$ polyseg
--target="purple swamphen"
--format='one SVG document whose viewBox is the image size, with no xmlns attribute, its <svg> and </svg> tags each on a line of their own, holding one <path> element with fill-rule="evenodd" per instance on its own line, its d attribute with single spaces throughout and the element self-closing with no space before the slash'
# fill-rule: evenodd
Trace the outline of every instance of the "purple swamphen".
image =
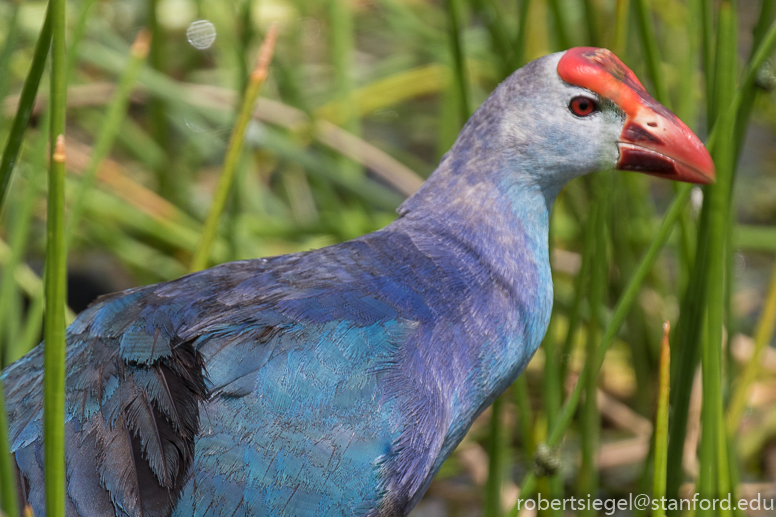
<svg viewBox="0 0 776 517">
<path fill-rule="evenodd" d="M 552 202 L 569 179 L 611 168 L 644 172 L 675 180 L 710 184 L 715 167 L 702 143 L 675 115 L 650 97 L 631 71 L 605 49 L 576 48 L 535 60 L 506 79 L 470 118 L 454 145 L 422 188 L 399 208 L 399 217 L 384 229 L 353 240 L 306 253 L 229 263 L 166 283 L 132 289 L 99 299 L 68 327 L 66 412 L 67 508 L 68 516 L 405 516 L 416 505 L 439 468 L 481 412 L 518 377 L 538 347 L 548 325 L 553 298 L 548 251 L 548 224 Z M 43 347 L 39 346 L 3 372 L 20 503 L 45 516 L 42 417 Z"/>
</svg>

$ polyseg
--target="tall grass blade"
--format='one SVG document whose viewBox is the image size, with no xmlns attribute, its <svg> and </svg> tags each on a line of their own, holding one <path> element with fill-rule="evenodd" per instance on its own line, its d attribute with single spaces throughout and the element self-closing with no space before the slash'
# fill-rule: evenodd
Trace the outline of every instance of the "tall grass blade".
<svg viewBox="0 0 776 517">
<path fill-rule="evenodd" d="M 669 339 L 670 323 L 666 321 L 663 328 L 663 338 L 661 346 L 659 378 L 658 407 L 655 420 L 654 433 L 655 437 L 654 442 L 654 466 L 653 499 L 660 500 L 666 495 L 666 480 L 668 457 L 667 445 L 668 441 L 669 398 L 670 382 L 670 350 Z M 665 508 L 662 506 L 653 513 L 653 517 L 665 517 Z"/>
<path fill-rule="evenodd" d="M 51 121 L 50 130 L 51 155 L 49 173 L 45 278 L 44 367 L 44 433 L 46 509 L 48 517 L 65 517 L 65 369 L 66 365 L 65 344 L 66 261 L 67 255 L 65 236 L 65 115 L 67 95 L 66 0 L 50 0 L 49 13 L 52 23 L 52 54 L 50 106 Z"/>
<path fill-rule="evenodd" d="M 709 256 L 708 281 L 708 338 L 703 344 L 701 361 L 703 385 L 702 436 L 700 467 L 699 493 L 704 497 L 726 496 L 730 491 L 726 430 L 723 424 L 722 373 L 723 324 L 725 319 L 727 262 L 725 254 L 729 252 L 728 234 L 730 194 L 733 187 L 734 151 L 734 118 L 729 116 L 726 108 L 731 103 L 735 88 L 736 61 L 735 56 L 737 42 L 734 11 L 730 2 L 723 1 L 719 8 L 717 57 L 715 66 L 716 78 L 715 91 L 718 113 L 725 114 L 720 121 L 722 130 L 713 154 L 717 172 L 717 183 L 707 188 L 710 232 L 708 250 Z M 722 515 L 729 514 L 722 509 Z"/>
<path fill-rule="evenodd" d="M 353 100 L 353 94 L 355 87 L 352 71 L 354 55 L 354 44 L 352 4 L 347 0 L 329 0 L 330 42 L 330 50 L 334 73 L 335 94 L 339 104 L 340 114 L 343 120 L 343 127 L 351 133 L 356 135 L 360 135 L 360 124 L 357 107 Z M 361 169 L 356 162 L 343 157 L 339 159 L 341 172 L 346 175 L 352 176 L 361 174 Z"/>
<path fill-rule="evenodd" d="M 154 70 L 164 74 L 166 67 L 166 61 L 165 57 L 166 47 L 165 35 L 163 29 L 158 20 L 159 0 L 147 0 L 148 26 L 152 36 L 149 58 L 149 63 Z M 149 100 L 147 108 L 152 136 L 161 149 L 169 149 L 168 126 L 166 118 L 167 105 L 159 96 L 154 96 Z M 159 192 L 164 198 L 176 200 L 176 182 L 175 177 L 171 172 L 171 168 L 161 166 L 155 170 L 159 187 Z"/>
<path fill-rule="evenodd" d="M 507 77 L 518 66 L 515 58 L 513 46 L 510 41 L 510 37 L 503 22 L 504 16 L 500 11 L 499 4 L 493 0 L 474 0 L 473 5 L 482 19 L 489 33 L 493 49 L 493 53 L 497 56 L 501 66 L 501 74 L 502 78 Z"/>
<path fill-rule="evenodd" d="M 525 51 L 527 34 L 527 23 L 531 2 L 531 0 L 521 0 L 519 7 L 519 15 L 517 33 L 515 37 L 514 48 L 514 63 L 515 67 L 521 67 L 525 62 Z"/>
<path fill-rule="evenodd" d="M 70 211 L 67 229 L 67 240 L 69 245 L 72 240 L 84 211 L 85 200 L 95 181 L 99 167 L 108 155 L 121 128 L 122 123 L 125 118 L 129 101 L 129 96 L 149 51 L 150 41 L 150 33 L 142 29 L 137 36 L 130 50 L 130 57 L 125 71 L 122 75 L 107 110 L 104 122 L 98 134 L 89 163 L 83 174 Z"/>
<path fill-rule="evenodd" d="M 18 3 L 14 3 L 9 7 L 12 11 L 8 23 L 8 28 L 5 41 L 0 52 L 0 70 L 6 71 L 10 69 L 11 58 L 14 50 L 19 30 L 19 15 L 20 7 Z M 0 99 L 4 99 L 7 93 L 11 74 L 6 72 L 0 75 Z M 0 122 L 4 122 L 4 115 L 0 112 Z"/>
<path fill-rule="evenodd" d="M 648 4 L 648 0 L 634 0 L 636 16 L 638 21 L 640 35 L 646 59 L 648 73 L 654 88 L 655 98 L 658 102 L 670 107 L 667 89 L 664 80 L 664 75 L 661 69 L 661 62 L 654 25 L 652 24 L 651 13 Z"/>
<path fill-rule="evenodd" d="M 463 33 L 462 28 L 462 11 L 461 0 L 446 0 L 448 16 L 448 21 L 449 43 L 451 52 L 454 86 L 458 102 L 459 112 L 459 127 L 462 127 L 471 114 L 469 99 L 468 76 L 462 37 Z"/>
<path fill-rule="evenodd" d="M 10 180 L 32 112 L 51 43 L 52 33 L 51 13 L 49 8 L 36 44 L 32 62 L 20 96 L 19 104 L 5 148 L 0 163 L 0 211 L 2 208 Z"/>
<path fill-rule="evenodd" d="M 620 56 L 625 56 L 627 40 L 629 20 L 630 0 L 616 0 L 615 4 L 614 29 L 610 45 L 610 49 L 616 54 Z"/>
<path fill-rule="evenodd" d="M 637 297 L 646 278 L 671 232 L 690 196 L 691 186 L 687 184 L 683 184 L 668 209 L 659 228 L 655 234 L 649 248 L 642 258 L 637 269 L 619 300 L 605 330 L 595 357 L 588 357 L 586 361 L 593 360 L 597 366 L 596 373 L 600 368 L 605 354 Z M 558 445 L 570 423 L 578 405 L 585 382 L 587 368 L 584 368 L 571 394 L 566 401 L 557 420 L 548 437 L 547 446 L 551 448 Z M 510 517 L 517 517 L 521 500 L 533 493 L 536 487 L 536 476 L 534 472 L 529 472 L 522 480 L 521 485 L 520 498 L 510 513 Z"/>
<path fill-rule="evenodd" d="M 490 427 L 488 455 L 489 460 L 488 465 L 488 478 L 486 484 L 484 515 L 486 517 L 499 517 L 501 514 L 501 493 L 503 481 L 504 462 L 503 449 L 503 436 L 505 429 L 501 422 L 502 417 L 503 397 L 499 397 L 494 402 L 491 408 L 492 413 Z"/>
<path fill-rule="evenodd" d="M 595 234 L 595 248 L 592 259 L 589 293 L 590 320 L 588 326 L 586 348 L 586 357 L 595 358 L 601 335 L 601 329 L 599 315 L 604 304 L 605 291 L 608 284 L 608 269 L 606 220 L 608 215 L 608 178 L 601 173 L 593 181 L 595 192 L 595 203 L 592 207 L 593 230 Z M 591 497 L 597 492 L 598 474 L 596 463 L 600 438 L 600 417 L 597 405 L 597 363 L 593 360 L 585 360 L 585 380 L 584 387 L 585 397 L 580 417 L 581 451 L 582 460 L 579 472 L 578 492 L 581 498 Z M 587 508 L 580 512 L 581 515 L 594 515 L 594 509 Z"/>
<path fill-rule="evenodd" d="M 704 203 L 704 207 L 700 215 L 695 262 L 692 276 L 681 305 L 681 315 L 675 339 L 683 345 L 679 348 L 678 360 L 672 360 L 672 364 L 678 363 L 672 374 L 674 381 L 671 392 L 671 404 L 674 416 L 670 423 L 669 457 L 681 457 L 685 437 L 692 379 L 699 359 L 702 323 L 705 315 L 707 280 L 706 270 L 708 266 L 709 216 L 708 203 Z M 760 45 L 753 53 L 740 86 L 736 91 L 725 116 L 732 121 L 744 97 L 750 93 L 757 73 L 776 45 L 776 22 L 772 22 L 762 39 Z M 677 498 L 684 475 L 681 462 L 671 462 L 668 467 L 668 498 Z M 710 134 L 707 145 L 710 151 L 713 150 L 724 125 L 717 123 Z M 709 77 L 707 68 L 707 82 L 713 82 L 714 77 Z"/>
<path fill-rule="evenodd" d="M 223 168 L 210 209 L 205 220 L 204 227 L 194 252 L 190 271 L 198 271 L 207 267 L 211 249 L 216 236 L 220 217 L 224 210 L 232 185 L 243 145 L 246 129 L 252 117 L 254 106 L 268 73 L 278 33 L 278 29 L 276 25 L 269 30 L 259 51 L 256 66 L 251 75 L 241 108 L 231 136 Z"/>
<path fill-rule="evenodd" d="M 548 1 L 555 25 L 555 30 L 554 34 L 558 50 L 566 50 L 572 46 L 571 39 L 568 28 L 569 25 L 564 8 L 561 4 L 560 0 L 548 0 Z"/>
<path fill-rule="evenodd" d="M 82 0 L 79 4 L 72 30 L 68 40 L 69 45 L 67 51 L 67 64 L 68 76 L 72 71 L 77 61 L 79 44 L 85 35 L 87 23 L 91 8 L 96 2 L 96 0 Z"/>
<path fill-rule="evenodd" d="M 773 338 L 776 327 L 776 266 L 774 266 L 771 279 L 761 314 L 756 326 L 754 336 L 754 351 L 743 372 L 734 386 L 734 390 L 728 407 L 727 418 L 727 431 L 730 436 L 735 435 L 748 400 L 750 389 L 761 370 L 765 352 Z"/>
</svg>

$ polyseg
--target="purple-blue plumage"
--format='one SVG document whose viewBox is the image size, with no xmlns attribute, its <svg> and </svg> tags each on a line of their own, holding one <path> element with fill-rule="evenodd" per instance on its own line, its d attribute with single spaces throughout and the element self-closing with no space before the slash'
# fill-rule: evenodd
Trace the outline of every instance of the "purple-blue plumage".
<svg viewBox="0 0 776 517">
<path fill-rule="evenodd" d="M 306 253 L 226 264 L 170 282 L 126 291 L 100 300 L 77 318 L 68 330 L 67 422 L 68 516 L 232 516 L 236 515 L 399 516 L 408 514 L 476 417 L 523 371 L 546 331 L 552 304 L 552 286 L 548 257 L 548 222 L 552 203 L 562 186 L 573 177 L 616 165 L 623 126 L 631 115 L 598 93 L 561 80 L 557 71 L 561 53 L 529 63 L 500 86 L 467 123 L 458 140 L 423 187 L 399 209 L 400 218 L 384 229 L 348 242 Z M 38 517 L 44 515 L 42 457 L 42 350 L 41 346 L 4 371 L 12 448 L 18 468 L 20 502 L 30 504 Z M 581 116 L 571 108 L 582 95 L 597 108 Z"/>
</svg>

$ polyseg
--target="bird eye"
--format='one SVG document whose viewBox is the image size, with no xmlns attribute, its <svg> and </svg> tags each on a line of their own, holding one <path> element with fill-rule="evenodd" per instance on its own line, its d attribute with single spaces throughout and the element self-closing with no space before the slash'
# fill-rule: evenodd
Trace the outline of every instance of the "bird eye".
<svg viewBox="0 0 776 517">
<path fill-rule="evenodd" d="M 584 117 L 598 111 L 598 105 L 593 99 L 583 96 L 579 96 L 572 99 L 569 105 L 569 109 L 577 116 Z"/>
</svg>

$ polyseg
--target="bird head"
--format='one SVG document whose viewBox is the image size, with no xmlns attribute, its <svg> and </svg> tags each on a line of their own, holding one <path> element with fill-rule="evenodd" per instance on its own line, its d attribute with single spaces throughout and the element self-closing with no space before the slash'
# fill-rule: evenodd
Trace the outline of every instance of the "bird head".
<svg viewBox="0 0 776 517">
<path fill-rule="evenodd" d="M 668 179 L 703 184 L 713 183 L 715 178 L 714 163 L 700 139 L 673 113 L 650 96 L 631 70 L 607 49 L 578 47 L 534 60 L 515 72 L 494 91 L 467 122 L 453 147 L 417 195 L 403 205 L 399 213 L 405 213 L 422 204 L 445 205 L 481 200 L 490 187 L 501 192 L 527 192 L 538 186 L 549 205 L 568 181 L 583 174 L 610 169 L 641 172 Z"/>
<path fill-rule="evenodd" d="M 612 169 L 641 172 L 668 179 L 705 184 L 715 182 L 714 164 L 702 142 L 677 116 L 650 96 L 631 70 L 607 49 L 579 47 L 537 59 L 516 72 L 499 86 L 468 123 L 454 149 L 454 154 L 461 154 L 462 149 L 479 148 L 483 150 L 476 158 L 482 160 L 484 155 L 508 157 L 523 174 L 534 175 L 537 182 L 556 191 L 574 177 L 596 171 Z M 485 135 L 485 143 L 480 136 L 473 140 L 470 135 Z"/>
<path fill-rule="evenodd" d="M 715 178 L 714 164 L 707 150 L 695 134 L 669 110 L 651 97 L 633 73 L 610 50 L 585 47 L 569 49 L 560 59 L 557 66 L 557 72 L 560 79 L 569 84 L 587 91 L 569 101 L 569 111 L 581 121 L 594 115 L 599 106 L 606 100 L 612 102 L 621 112 L 620 118 L 623 122 L 617 142 L 619 156 L 615 168 L 619 170 L 632 170 L 680 181 L 705 184 L 713 183 Z"/>
</svg>

